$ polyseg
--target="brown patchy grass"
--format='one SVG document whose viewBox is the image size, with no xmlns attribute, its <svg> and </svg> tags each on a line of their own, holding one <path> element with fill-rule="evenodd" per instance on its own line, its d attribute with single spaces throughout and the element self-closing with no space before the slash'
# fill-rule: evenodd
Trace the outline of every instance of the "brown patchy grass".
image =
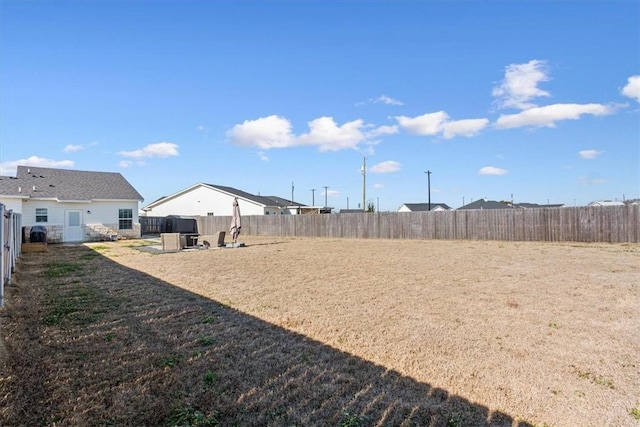
<svg viewBox="0 0 640 427">
<path fill-rule="evenodd" d="M 154 254 L 131 247 L 145 242 L 114 242 L 73 246 L 49 245 L 49 252 L 23 254 L 0 321 L 5 348 L 0 350 L 0 426 L 44 425 L 309 426 L 635 426 L 640 408 L 640 245 L 628 245 L 274 238 L 243 237 L 248 247 Z"/>
</svg>

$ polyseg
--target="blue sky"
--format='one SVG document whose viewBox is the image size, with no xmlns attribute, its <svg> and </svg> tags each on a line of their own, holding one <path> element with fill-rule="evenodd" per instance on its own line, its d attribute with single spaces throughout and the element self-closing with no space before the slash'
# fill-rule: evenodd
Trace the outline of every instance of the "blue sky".
<svg viewBox="0 0 640 427">
<path fill-rule="evenodd" d="M 480 198 L 547 204 L 585 205 L 592 201 L 640 198 L 640 3 L 636 1 L 214 1 L 0 1 L 0 175 L 14 175 L 17 164 L 122 173 L 145 198 L 144 205 L 200 182 L 234 187 L 251 193 L 292 198 L 303 204 L 325 205 L 339 209 L 358 208 L 363 196 L 362 164 L 366 156 L 366 198 L 382 211 L 395 211 L 404 203 L 427 202 L 429 169 L 432 203 L 446 203 L 455 208 Z"/>
</svg>

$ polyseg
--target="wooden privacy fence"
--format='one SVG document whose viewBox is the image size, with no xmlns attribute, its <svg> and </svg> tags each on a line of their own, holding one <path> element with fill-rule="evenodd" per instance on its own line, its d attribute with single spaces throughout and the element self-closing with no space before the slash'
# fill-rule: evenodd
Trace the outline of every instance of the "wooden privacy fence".
<svg viewBox="0 0 640 427">
<path fill-rule="evenodd" d="M 350 238 L 478 240 L 525 241 L 572 241 L 579 242 L 640 243 L 640 205 L 623 206 L 520 209 L 468 210 L 428 212 L 323 214 L 259 216 L 246 216 L 242 218 L 242 234 L 249 235 Z M 231 217 L 223 216 L 197 217 L 199 234 L 208 235 L 229 229 Z"/>
<path fill-rule="evenodd" d="M 0 242 L 2 246 L 0 250 L 0 307 L 4 307 L 4 289 L 5 283 L 11 284 L 11 276 L 15 269 L 17 258 L 21 251 L 22 236 L 21 233 L 21 215 L 17 214 L 10 210 L 7 210 L 5 205 L 0 204 L 0 216 L 2 223 L 0 226 Z"/>
</svg>

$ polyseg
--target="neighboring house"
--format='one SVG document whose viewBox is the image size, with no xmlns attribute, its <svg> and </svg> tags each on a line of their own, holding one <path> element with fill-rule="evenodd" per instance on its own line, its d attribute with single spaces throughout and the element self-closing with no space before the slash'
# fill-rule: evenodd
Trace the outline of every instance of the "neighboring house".
<svg viewBox="0 0 640 427">
<path fill-rule="evenodd" d="M 625 203 L 617 201 L 611 201 L 605 200 L 607 201 L 595 201 L 588 204 L 589 207 L 593 207 L 612 206 L 623 206 L 626 204 Z"/>
<path fill-rule="evenodd" d="M 444 203 L 404 203 L 398 210 L 398 212 L 409 212 L 430 211 L 428 210 L 435 211 L 449 211 L 453 209 Z"/>
<path fill-rule="evenodd" d="M 475 201 L 458 208 L 456 210 L 469 210 L 492 209 L 513 209 L 513 205 L 497 201 L 493 201 L 485 199 L 479 199 Z"/>
<path fill-rule="evenodd" d="M 47 239 L 50 243 L 91 241 L 118 238 L 140 238 L 140 225 L 138 219 L 138 205 L 144 199 L 129 182 L 119 173 L 82 171 L 25 166 L 18 166 L 16 177 L 0 176 L 0 202 L 15 212 L 22 214 L 22 224 L 27 237 L 32 226 L 39 225 L 47 228 Z"/>
<path fill-rule="evenodd" d="M 198 183 L 192 186 L 165 197 L 159 199 L 142 208 L 144 215 L 162 217 L 171 215 L 186 216 L 232 216 L 232 201 L 237 197 L 242 215 L 266 215 L 299 214 L 306 206 L 277 196 L 258 196 L 231 187 L 202 183 Z"/>
<path fill-rule="evenodd" d="M 563 208 L 568 206 L 565 204 L 549 204 L 543 205 L 532 203 L 514 203 L 514 207 L 517 208 L 529 209 L 546 208 Z"/>
</svg>

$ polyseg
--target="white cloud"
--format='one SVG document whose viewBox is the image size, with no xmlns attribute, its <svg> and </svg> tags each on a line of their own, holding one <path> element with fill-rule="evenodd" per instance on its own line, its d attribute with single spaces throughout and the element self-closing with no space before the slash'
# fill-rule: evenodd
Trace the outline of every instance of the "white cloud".
<svg viewBox="0 0 640 427">
<path fill-rule="evenodd" d="M 464 136 L 469 137 L 473 136 L 483 129 L 489 124 L 489 120 L 484 118 L 476 119 L 450 120 L 448 114 L 442 110 L 437 112 L 424 114 L 413 118 L 405 116 L 398 116 L 394 117 L 402 128 L 413 134 L 424 136 L 432 136 L 440 134 L 446 139 L 450 139 L 459 136 Z"/>
<path fill-rule="evenodd" d="M 74 162 L 70 160 L 65 160 L 59 161 L 33 156 L 32 156 L 26 159 L 22 159 L 0 163 L 0 175 L 5 176 L 15 176 L 17 170 L 17 166 L 28 166 L 52 168 L 70 169 L 74 167 Z"/>
<path fill-rule="evenodd" d="M 446 139 L 450 139 L 459 136 L 472 137 L 487 126 L 490 120 L 482 118 L 484 119 L 466 119 L 454 121 L 449 121 L 442 124 L 443 136 Z"/>
<path fill-rule="evenodd" d="M 258 154 L 259 158 L 263 161 L 269 161 L 269 157 L 262 151 L 261 150 Z"/>
<path fill-rule="evenodd" d="M 390 126 L 379 126 L 365 132 L 366 138 L 374 138 L 381 135 L 391 135 L 399 133 L 399 129 L 397 125 L 392 125 Z"/>
<path fill-rule="evenodd" d="M 80 151 L 84 149 L 84 146 L 82 145 L 68 145 L 64 147 L 63 151 L 66 152 L 71 152 Z"/>
<path fill-rule="evenodd" d="M 500 176 L 508 174 L 507 170 L 491 166 L 487 166 L 480 169 L 478 172 L 479 175 L 487 175 Z"/>
<path fill-rule="evenodd" d="M 133 162 L 131 161 L 125 160 L 121 160 L 118 164 L 119 167 L 124 169 L 129 168 L 133 165 Z"/>
<path fill-rule="evenodd" d="M 614 110 L 612 107 L 601 104 L 553 104 L 547 106 L 531 108 L 516 114 L 506 115 L 501 115 L 496 122 L 495 126 L 500 129 L 506 129 L 529 126 L 534 127 L 555 127 L 555 122 L 563 120 L 576 120 L 585 114 L 597 116 L 611 114 Z"/>
<path fill-rule="evenodd" d="M 382 95 L 372 100 L 373 103 L 383 103 L 389 105 L 393 105 L 400 106 L 404 105 L 404 103 L 400 101 L 385 95 Z"/>
<path fill-rule="evenodd" d="M 133 158 L 164 158 L 172 156 L 178 156 L 178 145 L 173 143 L 165 142 L 150 144 L 141 149 L 136 150 L 132 151 L 122 151 L 116 154 L 121 156 Z"/>
<path fill-rule="evenodd" d="M 593 150 L 583 150 L 578 152 L 581 159 L 593 159 L 597 157 L 604 152 L 601 151 Z"/>
<path fill-rule="evenodd" d="M 348 122 L 339 127 L 332 117 L 321 117 L 310 121 L 308 124 L 311 131 L 298 137 L 299 144 L 318 146 L 320 151 L 336 151 L 347 148 L 356 148 L 360 142 L 363 142 L 366 138 L 361 129 L 365 125 L 361 119 Z"/>
<path fill-rule="evenodd" d="M 628 82 L 626 86 L 620 92 L 625 96 L 632 98 L 639 102 L 640 102 L 640 75 L 635 75 L 628 78 Z"/>
<path fill-rule="evenodd" d="M 373 188 L 376 189 L 380 189 L 385 188 L 385 185 L 383 184 L 377 183 L 373 185 Z"/>
<path fill-rule="evenodd" d="M 288 119 L 273 115 L 255 120 L 247 120 L 235 126 L 226 133 L 230 142 L 236 145 L 255 147 L 263 149 L 282 148 L 298 146 L 317 146 L 320 151 L 336 151 L 344 149 L 356 149 L 361 143 L 376 144 L 370 139 L 382 135 L 394 134 L 398 132 L 397 126 L 383 126 L 375 127 L 374 125 L 366 124 L 360 118 L 340 125 L 331 117 L 320 117 L 308 122 L 309 132 L 297 136 L 293 133 L 291 124 Z"/>
<path fill-rule="evenodd" d="M 417 135 L 426 136 L 435 135 L 442 131 L 443 123 L 447 121 L 449 117 L 447 113 L 443 111 L 439 111 L 437 112 L 424 114 L 413 118 L 405 116 L 396 116 L 395 118 L 401 127 L 411 133 Z"/>
<path fill-rule="evenodd" d="M 255 120 L 246 120 L 241 124 L 236 125 L 226 133 L 233 144 L 243 146 L 254 146 L 263 149 L 278 148 L 282 148 L 296 145 L 296 141 L 291 131 L 291 123 L 285 118 L 276 115 L 272 115 L 267 117 L 259 118 Z"/>
<path fill-rule="evenodd" d="M 326 196 L 329 197 L 338 197 L 340 194 L 340 192 L 336 190 L 327 189 L 326 192 Z M 325 195 L 325 191 L 321 191 L 321 196 L 324 197 Z M 325 190 L 324 188 L 321 190 Z"/>
<path fill-rule="evenodd" d="M 583 185 L 599 185 L 606 184 L 608 181 L 602 178 L 589 176 L 581 176 L 579 179 L 579 183 Z"/>
<path fill-rule="evenodd" d="M 510 108 L 527 109 L 537 106 L 531 102 L 531 100 L 538 97 L 545 97 L 550 96 L 549 92 L 543 90 L 538 88 L 539 83 L 551 80 L 547 73 L 547 62 L 542 60 L 532 60 L 527 63 L 521 64 L 511 64 L 506 67 L 505 77 L 499 85 L 493 89 L 492 95 L 497 98 L 497 103 L 500 108 Z"/>
<path fill-rule="evenodd" d="M 371 167 L 369 170 L 372 173 L 390 173 L 399 171 L 401 164 L 395 161 L 383 161 Z"/>
</svg>

